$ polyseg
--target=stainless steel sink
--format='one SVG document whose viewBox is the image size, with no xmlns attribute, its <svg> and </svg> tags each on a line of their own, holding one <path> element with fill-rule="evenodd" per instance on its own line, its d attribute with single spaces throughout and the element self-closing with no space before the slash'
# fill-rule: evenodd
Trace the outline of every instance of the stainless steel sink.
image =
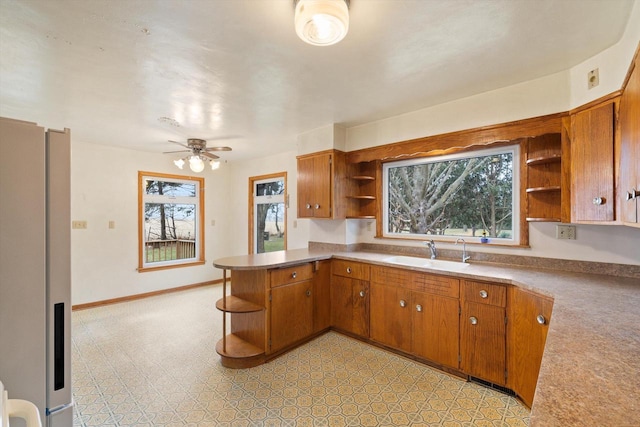
<svg viewBox="0 0 640 427">
<path fill-rule="evenodd" d="M 405 256 L 393 256 L 382 259 L 385 262 L 407 266 L 427 268 L 451 271 L 461 271 L 467 268 L 471 264 L 453 261 L 434 259 L 429 259 L 417 257 Z"/>
</svg>

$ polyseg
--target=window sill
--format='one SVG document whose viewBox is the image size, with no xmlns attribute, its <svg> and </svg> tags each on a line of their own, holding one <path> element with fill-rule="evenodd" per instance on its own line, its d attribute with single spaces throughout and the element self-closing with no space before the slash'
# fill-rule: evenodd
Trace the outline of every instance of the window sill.
<svg viewBox="0 0 640 427">
<path fill-rule="evenodd" d="M 390 236 L 376 236 L 373 238 L 387 240 L 424 242 L 430 240 L 432 240 L 437 243 L 450 243 L 455 244 L 457 238 L 465 239 L 465 237 L 457 237 L 451 236 L 444 238 L 439 238 L 436 236 L 414 237 L 406 236 L 408 237 Z M 530 244 L 496 242 L 491 240 L 487 243 L 482 243 L 478 241 L 470 240 L 464 240 L 467 245 L 491 247 L 512 248 L 530 248 Z M 474 237 L 474 239 L 479 239 L 479 237 Z"/>
<path fill-rule="evenodd" d="M 154 271 L 164 270 L 176 268 L 189 267 L 201 265 L 205 264 L 204 260 L 200 261 L 196 261 L 185 263 L 165 265 L 160 266 L 148 267 L 138 267 L 137 270 L 140 273 Z"/>
</svg>

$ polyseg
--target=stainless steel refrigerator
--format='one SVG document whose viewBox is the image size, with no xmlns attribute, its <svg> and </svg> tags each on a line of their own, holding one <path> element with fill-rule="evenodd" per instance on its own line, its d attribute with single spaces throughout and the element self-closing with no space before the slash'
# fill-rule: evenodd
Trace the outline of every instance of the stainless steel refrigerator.
<svg viewBox="0 0 640 427">
<path fill-rule="evenodd" d="M 0 378 L 12 399 L 25 399 L 33 402 L 39 409 L 44 427 L 72 427 L 73 416 L 71 386 L 71 343 L 70 202 L 70 131 L 46 130 L 34 123 L 4 118 L 0 118 Z M 20 425 L 18 420 L 11 420 L 12 427 Z"/>
</svg>

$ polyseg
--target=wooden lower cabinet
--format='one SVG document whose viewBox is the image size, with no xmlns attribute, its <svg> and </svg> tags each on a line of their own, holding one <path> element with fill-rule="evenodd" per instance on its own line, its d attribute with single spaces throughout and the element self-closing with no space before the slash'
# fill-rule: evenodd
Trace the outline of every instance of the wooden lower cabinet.
<svg viewBox="0 0 640 427">
<path fill-rule="evenodd" d="M 333 274 L 331 280 L 331 325 L 339 329 L 359 336 L 369 338 L 369 282 L 364 280 L 354 279 Z"/>
<path fill-rule="evenodd" d="M 553 306 L 553 302 L 550 298 L 514 287 L 510 287 L 510 294 L 508 332 L 509 353 L 508 372 L 508 385 L 521 399 L 525 404 L 531 407 L 535 393 L 537 381 Z"/>
<path fill-rule="evenodd" d="M 412 348 L 412 316 L 411 291 L 402 287 L 385 285 L 380 283 L 372 282 L 370 286 L 371 288 L 370 301 L 370 335 L 371 339 L 387 346 L 405 351 L 410 352 Z"/>
<path fill-rule="evenodd" d="M 444 297 L 426 293 L 412 292 L 412 321 L 413 325 L 412 334 L 412 353 L 422 358 L 430 360 L 436 363 L 458 369 L 459 345 L 459 299 Z"/>
<path fill-rule="evenodd" d="M 331 327 L 331 307 L 330 292 L 331 270 L 331 261 L 328 260 L 314 262 L 313 285 L 313 332 L 317 333 Z"/>
<path fill-rule="evenodd" d="M 313 332 L 313 284 L 311 280 L 304 281 L 275 287 L 271 289 L 270 314 L 271 323 L 270 328 L 271 332 L 269 346 L 269 352 L 275 352 L 303 339 L 309 337 Z"/>
<path fill-rule="evenodd" d="M 506 300 L 506 287 L 502 285 L 466 280 L 462 280 L 461 286 L 460 351 L 461 358 L 460 367 L 462 371 L 471 376 L 502 386 L 506 386 Z"/>
</svg>

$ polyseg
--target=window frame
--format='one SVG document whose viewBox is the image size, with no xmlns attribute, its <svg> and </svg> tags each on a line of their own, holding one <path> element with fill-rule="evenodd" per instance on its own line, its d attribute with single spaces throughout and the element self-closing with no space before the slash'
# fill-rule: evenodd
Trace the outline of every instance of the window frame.
<svg viewBox="0 0 640 427">
<path fill-rule="evenodd" d="M 289 205 L 287 175 L 287 171 L 263 175 L 249 177 L 248 192 L 248 254 L 256 254 L 257 252 L 255 235 L 256 229 L 256 205 L 254 193 L 256 184 L 281 178 L 284 182 L 284 187 L 282 196 L 284 205 L 284 214 L 283 223 L 285 228 L 284 239 L 284 250 L 287 250 L 288 233 L 287 226 L 287 217 Z"/>
<path fill-rule="evenodd" d="M 205 264 L 205 195 L 204 178 L 191 176 L 160 173 L 156 172 L 142 171 L 138 171 L 138 272 L 144 272 L 201 265 Z M 174 182 L 195 183 L 196 187 L 196 216 L 195 220 L 196 240 L 196 257 L 183 260 L 176 260 L 157 262 L 151 264 L 145 262 L 145 210 L 144 208 L 146 199 L 144 184 L 147 179 L 162 181 Z"/>
<path fill-rule="evenodd" d="M 416 234 L 388 233 L 389 213 L 388 209 L 389 203 L 388 172 L 390 168 L 428 163 L 432 163 L 476 157 L 481 157 L 512 152 L 513 175 L 512 188 L 512 238 L 490 238 L 489 243 L 482 243 L 486 245 L 521 247 L 528 244 L 528 236 L 522 224 L 524 214 L 521 209 L 522 189 L 522 180 L 523 174 L 521 158 L 523 148 L 519 142 L 514 142 L 510 144 L 500 144 L 496 146 L 488 145 L 482 148 L 469 150 L 463 150 L 450 154 L 427 156 L 409 159 L 384 162 L 382 166 L 381 201 L 380 211 L 382 215 L 381 226 L 381 237 L 388 239 L 419 240 L 431 240 L 454 243 L 459 238 L 464 238 L 466 243 L 476 243 L 481 244 L 480 240 L 482 236 L 450 236 L 435 234 Z"/>
</svg>

